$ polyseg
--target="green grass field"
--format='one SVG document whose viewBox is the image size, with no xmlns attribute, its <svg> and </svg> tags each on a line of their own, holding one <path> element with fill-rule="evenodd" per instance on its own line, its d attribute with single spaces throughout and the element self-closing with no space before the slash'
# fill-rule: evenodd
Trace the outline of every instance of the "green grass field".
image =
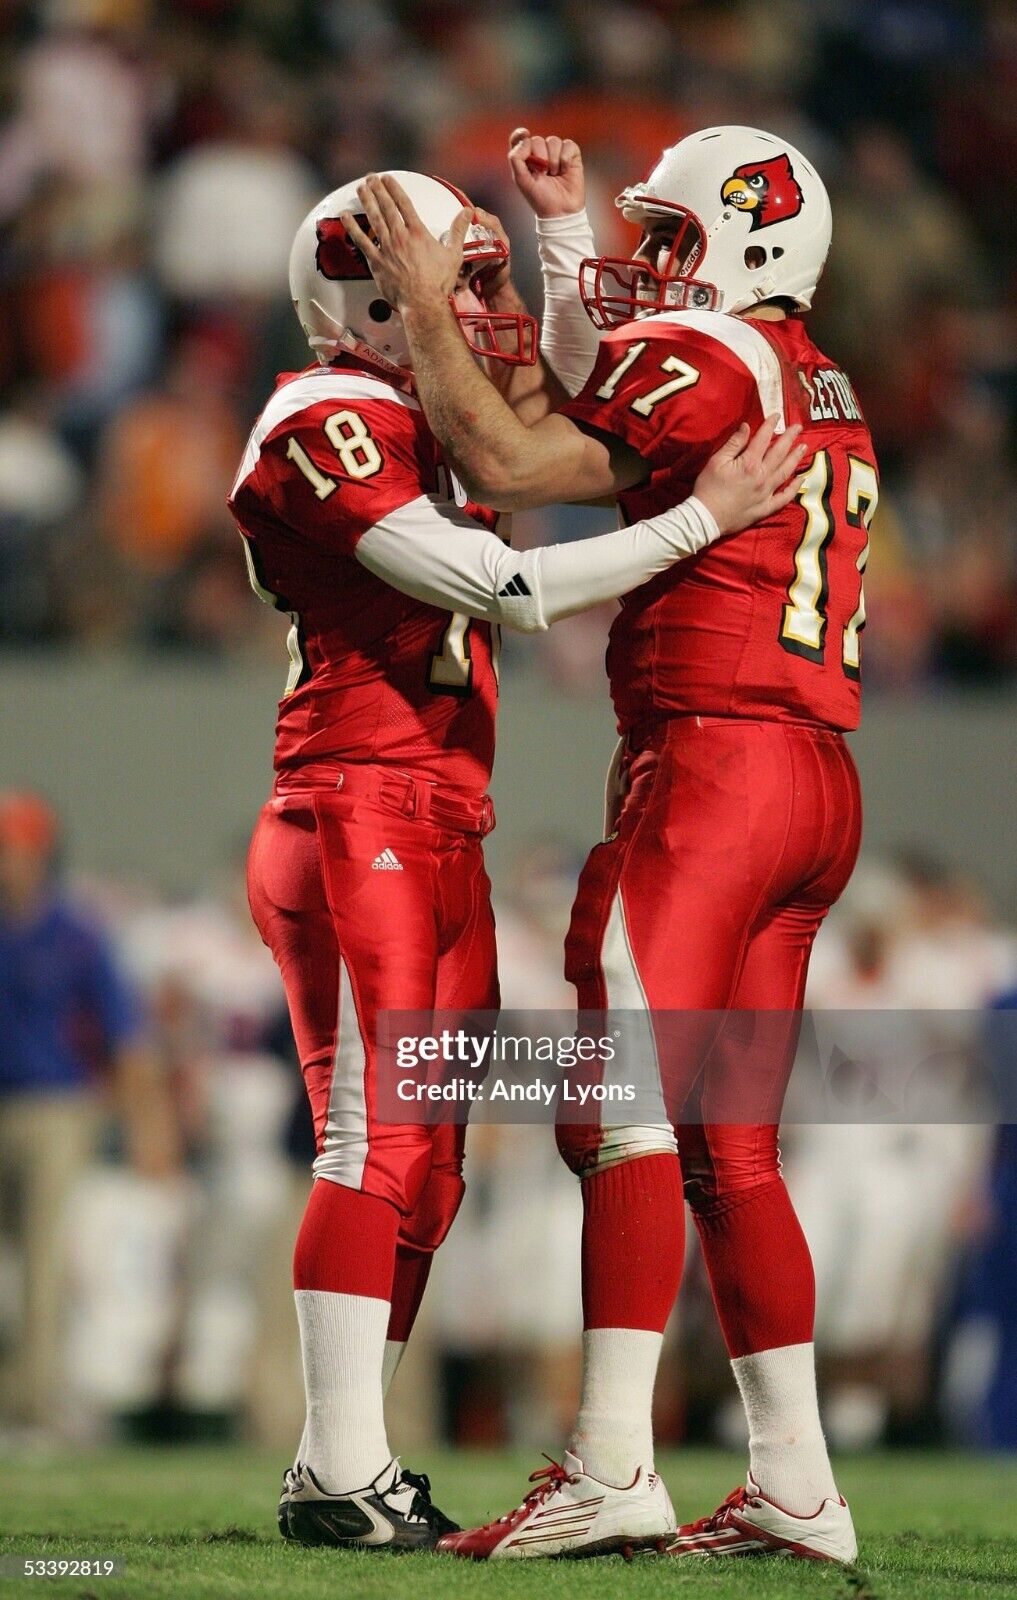
<svg viewBox="0 0 1017 1600">
<path fill-rule="evenodd" d="M 580 1563 L 531 1561 L 478 1565 L 430 1555 L 365 1555 L 284 1546 L 274 1530 L 274 1511 L 279 1462 L 239 1449 L 162 1451 L 125 1449 L 93 1456 L 0 1464 L 0 1555 L 116 1556 L 126 1561 L 126 1575 L 117 1579 L 41 1580 L 48 1592 L 110 1600 L 155 1596 L 247 1597 L 278 1596 L 291 1600 L 410 1598 L 414 1600 L 545 1600 L 616 1600 L 675 1594 L 683 1600 L 778 1600 L 812 1595 L 837 1600 L 952 1600 L 1017 1592 L 1017 1468 L 1009 1462 L 949 1454 L 881 1456 L 844 1464 L 839 1477 L 853 1509 L 861 1545 L 860 1566 L 852 1572 L 783 1560 L 687 1563 L 646 1556 L 627 1564 L 619 1556 Z M 499 1513 L 520 1500 L 533 1460 L 504 1454 L 432 1452 L 426 1464 L 438 1504 L 465 1523 Z M 718 1452 L 693 1450 L 664 1455 L 658 1460 L 681 1517 L 712 1509 L 740 1476 L 741 1461 Z M 0 1595 L 25 1595 L 26 1579 L 0 1579 Z"/>
</svg>

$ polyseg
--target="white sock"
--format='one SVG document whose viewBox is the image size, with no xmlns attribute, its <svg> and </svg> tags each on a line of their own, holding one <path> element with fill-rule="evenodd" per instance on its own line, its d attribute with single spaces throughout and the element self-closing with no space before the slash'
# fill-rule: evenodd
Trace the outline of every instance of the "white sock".
<svg viewBox="0 0 1017 1600">
<path fill-rule="evenodd" d="M 664 1336 L 651 1330 L 595 1328 L 583 1332 L 583 1371 L 580 1410 L 569 1448 L 594 1478 L 621 1488 L 631 1484 L 639 1468 L 653 1469 L 652 1403 L 654 1382 Z"/>
<path fill-rule="evenodd" d="M 736 1358 L 731 1363 L 742 1397 L 749 1424 L 750 1473 L 761 1492 L 793 1514 L 812 1515 L 825 1499 L 838 1497 L 820 1421 L 816 1389 L 814 1347 L 811 1342 L 768 1350 Z"/>
<path fill-rule="evenodd" d="M 335 1494 L 365 1488 L 392 1459 L 387 1440 L 383 1411 L 382 1366 L 390 1303 L 376 1298 L 316 1290 L 296 1290 L 295 1296 L 300 1332 L 307 1404 L 307 1419 L 303 1444 L 304 1458 L 323 1488 Z"/>
<path fill-rule="evenodd" d="M 406 1347 L 406 1341 L 399 1341 L 386 1339 L 383 1358 L 382 1377 L 382 1388 L 383 1396 L 387 1396 L 390 1387 L 401 1360 Z"/>
</svg>

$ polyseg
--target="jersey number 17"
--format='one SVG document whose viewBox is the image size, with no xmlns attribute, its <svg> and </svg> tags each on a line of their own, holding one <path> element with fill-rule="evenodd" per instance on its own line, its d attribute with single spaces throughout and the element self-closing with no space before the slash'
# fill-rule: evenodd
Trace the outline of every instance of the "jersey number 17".
<svg viewBox="0 0 1017 1600">
<path fill-rule="evenodd" d="M 827 606 L 829 597 L 828 552 L 837 528 L 831 505 L 834 489 L 834 470 L 829 450 L 817 452 L 804 478 L 798 499 L 805 513 L 805 527 L 795 553 L 795 570 L 783 609 L 779 640 L 784 650 L 822 665 L 824 661 L 828 621 Z M 865 624 L 865 605 L 862 580 L 869 554 L 869 531 L 879 495 L 874 464 L 851 454 L 847 455 L 846 516 L 847 525 L 865 529 L 866 538 L 855 564 L 859 576 L 858 605 L 843 630 L 841 645 L 841 660 L 844 673 L 853 680 L 860 677 L 859 638 Z"/>
</svg>

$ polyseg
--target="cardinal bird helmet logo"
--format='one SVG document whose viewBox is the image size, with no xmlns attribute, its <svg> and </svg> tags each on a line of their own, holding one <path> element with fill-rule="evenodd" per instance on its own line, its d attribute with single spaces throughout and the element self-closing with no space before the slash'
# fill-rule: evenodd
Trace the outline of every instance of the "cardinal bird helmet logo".
<svg viewBox="0 0 1017 1600">
<path fill-rule="evenodd" d="M 317 247 L 315 257 L 315 267 L 327 279 L 333 281 L 362 281 L 371 279 L 371 272 L 363 255 L 350 239 L 343 223 L 339 217 L 326 217 L 317 222 L 316 229 Z M 366 216 L 357 216 L 356 220 L 363 230 L 370 231 Z"/>
<path fill-rule="evenodd" d="M 797 216 L 802 209 L 803 197 L 787 154 L 760 162 L 743 164 L 722 184 L 721 197 L 724 203 L 750 214 L 752 231 Z"/>
</svg>

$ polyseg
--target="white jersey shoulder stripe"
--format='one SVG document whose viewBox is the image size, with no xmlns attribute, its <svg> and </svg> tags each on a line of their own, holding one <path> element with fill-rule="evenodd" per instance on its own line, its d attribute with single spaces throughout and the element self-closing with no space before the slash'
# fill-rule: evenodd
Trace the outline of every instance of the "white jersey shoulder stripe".
<svg viewBox="0 0 1017 1600">
<path fill-rule="evenodd" d="M 717 340 L 741 361 L 755 379 L 764 416 L 778 414 L 780 419 L 777 432 L 783 431 L 786 424 L 781 367 L 775 351 L 766 338 L 749 320 L 714 311 L 681 310 L 655 314 L 647 323 L 671 323 Z"/>
<path fill-rule="evenodd" d="M 382 379 L 350 371 L 339 370 L 333 371 L 323 368 L 320 373 L 307 373 L 299 375 L 276 390 L 261 413 L 250 435 L 231 494 L 235 492 L 256 467 L 264 441 L 281 425 L 310 406 L 325 401 L 384 400 L 419 413 L 421 409 L 419 402 Z"/>
</svg>

